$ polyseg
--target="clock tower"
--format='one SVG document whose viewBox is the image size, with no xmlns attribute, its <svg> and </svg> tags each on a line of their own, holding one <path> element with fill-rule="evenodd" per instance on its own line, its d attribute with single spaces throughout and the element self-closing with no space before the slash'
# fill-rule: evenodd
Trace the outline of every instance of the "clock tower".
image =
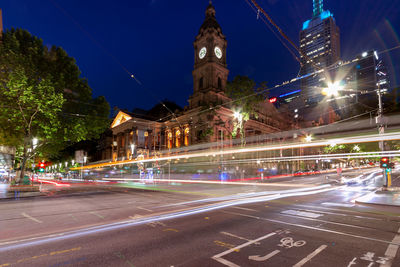
<svg viewBox="0 0 400 267">
<path fill-rule="evenodd" d="M 193 77 L 193 94 L 189 99 L 189 108 L 191 109 L 203 106 L 214 106 L 222 103 L 229 99 L 225 96 L 224 92 L 228 77 L 229 70 L 227 69 L 226 58 L 226 54 L 227 42 L 225 37 L 222 32 L 221 28 L 216 19 L 215 14 L 215 10 L 210 0 L 210 3 L 206 10 L 206 17 L 194 42 L 194 69 L 192 73 Z"/>
</svg>

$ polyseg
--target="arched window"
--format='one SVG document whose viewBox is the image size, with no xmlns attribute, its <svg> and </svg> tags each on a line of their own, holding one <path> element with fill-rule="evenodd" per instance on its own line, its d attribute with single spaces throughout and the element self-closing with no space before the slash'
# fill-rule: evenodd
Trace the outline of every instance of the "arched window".
<svg viewBox="0 0 400 267">
<path fill-rule="evenodd" d="M 202 76 L 199 80 L 199 89 L 203 89 L 203 78 Z"/>
<path fill-rule="evenodd" d="M 176 130 L 175 135 L 175 145 L 178 149 L 181 145 L 181 132 L 178 128 L 178 130 Z"/>
<path fill-rule="evenodd" d="M 170 148 L 171 150 L 173 141 L 172 138 L 172 132 L 168 132 L 167 135 L 167 140 L 168 138 L 167 142 L 167 146 L 169 150 Z"/>
<path fill-rule="evenodd" d="M 222 81 L 220 77 L 218 77 L 218 89 L 222 89 Z"/>
<path fill-rule="evenodd" d="M 184 131 L 184 145 L 187 146 L 189 145 L 189 127 L 186 127 Z"/>
</svg>

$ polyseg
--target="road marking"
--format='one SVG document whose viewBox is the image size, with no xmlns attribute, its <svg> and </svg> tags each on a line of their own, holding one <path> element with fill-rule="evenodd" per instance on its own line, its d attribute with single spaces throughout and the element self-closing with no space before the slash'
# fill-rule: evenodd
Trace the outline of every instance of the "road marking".
<svg viewBox="0 0 400 267">
<path fill-rule="evenodd" d="M 243 240 L 248 241 L 252 241 L 249 239 L 245 239 L 247 238 L 242 237 L 226 232 L 220 232 L 221 234 L 237 238 Z M 253 243 L 258 245 L 261 243 L 257 242 L 255 243 Z"/>
<path fill-rule="evenodd" d="M 78 221 L 74 215 L 73 214 L 69 214 L 69 215 L 73 220 L 77 222 Z"/>
<path fill-rule="evenodd" d="M 136 207 L 139 209 L 144 210 L 149 212 L 153 212 L 154 211 L 146 208 L 140 207 Z"/>
<path fill-rule="evenodd" d="M 366 240 L 384 243 L 387 244 L 393 244 L 392 242 L 384 240 L 367 237 L 358 235 L 350 234 L 348 233 L 331 230 L 310 226 L 292 223 L 287 222 L 278 220 L 263 218 L 246 214 L 234 213 L 236 212 L 221 211 L 224 213 L 247 217 L 255 219 L 268 221 L 272 222 L 277 223 L 294 226 L 297 227 L 329 233 L 341 235 L 353 237 Z M 394 245 L 400 246 L 400 243 L 394 243 Z"/>
<path fill-rule="evenodd" d="M 251 241 L 245 243 L 236 247 L 232 248 L 228 250 L 213 256 L 212 259 L 213 259 L 227 266 L 232 267 L 239 267 L 239 266 L 225 259 L 221 258 L 222 257 L 232 252 L 240 249 L 255 243 L 268 238 L 277 234 L 276 232 L 273 232 L 266 235 Z"/>
<path fill-rule="evenodd" d="M 57 251 L 50 252 L 49 256 L 50 255 L 51 256 L 65 253 L 74 251 L 81 250 L 81 247 L 78 247 L 74 248 L 65 250 Z"/>
<path fill-rule="evenodd" d="M 12 265 L 9 263 L 4 263 L 6 264 L 1 264 L 0 267 L 4 267 Z"/>
<path fill-rule="evenodd" d="M 227 266 L 232 267 L 240 267 L 240 266 L 233 263 L 229 261 L 222 258 L 212 258 L 215 260 Z"/>
<path fill-rule="evenodd" d="M 280 252 L 280 250 L 276 250 L 270 253 L 265 256 L 261 257 L 258 255 L 248 256 L 249 260 L 260 261 L 265 261 L 272 257 Z"/>
<path fill-rule="evenodd" d="M 164 231 L 169 231 L 180 232 L 176 229 L 172 228 L 168 228 L 163 230 Z"/>
<path fill-rule="evenodd" d="M 34 221 L 38 223 L 42 223 L 43 222 L 39 220 L 23 212 L 24 213 L 21 213 L 23 216 Z"/>
<path fill-rule="evenodd" d="M 298 216 L 312 218 L 317 218 L 322 216 L 324 215 L 320 214 L 309 212 L 293 210 L 287 210 L 280 213 L 285 214 L 294 215 Z"/>
<path fill-rule="evenodd" d="M 164 226 L 165 228 L 166 224 L 165 223 L 158 221 L 154 221 L 156 222 L 152 222 L 145 224 L 154 228 L 159 225 Z"/>
<path fill-rule="evenodd" d="M 233 251 L 238 252 L 240 251 L 239 249 L 235 249 L 234 248 L 235 246 L 231 244 L 227 243 L 217 240 L 215 240 L 214 243 L 219 246 L 223 247 L 227 247 L 228 248 L 234 249 L 235 250 Z"/>
<path fill-rule="evenodd" d="M 353 207 L 356 205 L 354 204 L 339 203 L 323 202 L 325 203 L 322 203 L 322 205 L 329 206 L 346 207 Z"/>
<path fill-rule="evenodd" d="M 244 210 L 251 211 L 257 211 L 257 210 L 246 208 L 240 207 L 232 206 L 232 208 Z"/>
<path fill-rule="evenodd" d="M 144 216 L 137 214 L 133 215 L 135 216 L 129 216 L 130 219 L 135 219 L 133 220 L 141 218 Z"/>
<path fill-rule="evenodd" d="M 300 267 L 302 266 L 318 254 L 328 246 L 326 245 L 321 245 L 321 246 L 307 256 L 303 259 L 300 261 L 295 265 L 292 267 Z"/>
<path fill-rule="evenodd" d="M 400 229 L 399 227 L 398 233 L 394 238 L 391 245 L 390 243 L 385 253 L 385 256 L 389 257 L 393 259 L 396 257 L 397 252 L 399 248 L 400 240 Z M 387 262 L 384 264 L 379 265 L 381 266 L 387 267 L 391 266 L 391 262 Z M 392 243 L 397 243 L 397 245 L 396 245 Z"/>
<path fill-rule="evenodd" d="M 102 219 L 103 219 L 105 218 L 101 215 L 97 213 L 92 211 L 93 212 L 88 212 Z"/>
</svg>

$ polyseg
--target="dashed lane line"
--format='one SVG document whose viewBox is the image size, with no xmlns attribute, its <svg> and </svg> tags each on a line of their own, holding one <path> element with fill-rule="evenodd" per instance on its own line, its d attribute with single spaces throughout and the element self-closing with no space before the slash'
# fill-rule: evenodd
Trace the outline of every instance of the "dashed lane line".
<svg viewBox="0 0 400 267">
<path fill-rule="evenodd" d="M 140 207 L 136 207 L 139 209 L 144 210 L 149 212 L 153 212 L 154 211 L 146 208 Z"/>
<path fill-rule="evenodd" d="M 307 256 L 303 259 L 293 266 L 294 267 L 300 267 L 302 266 L 309 261 L 323 250 L 328 247 L 326 246 L 328 245 L 321 245 L 321 246 Z"/>
<path fill-rule="evenodd" d="M 39 220 L 23 212 L 24 213 L 21 213 L 23 216 L 38 223 L 42 223 L 43 222 Z"/>
<path fill-rule="evenodd" d="M 232 206 L 231 208 L 239 209 L 249 211 L 258 211 L 254 209 L 240 207 Z"/>
<path fill-rule="evenodd" d="M 104 219 L 104 216 L 101 215 L 95 212 L 92 211 L 90 212 L 89 213 L 94 215 L 102 219 Z"/>
</svg>

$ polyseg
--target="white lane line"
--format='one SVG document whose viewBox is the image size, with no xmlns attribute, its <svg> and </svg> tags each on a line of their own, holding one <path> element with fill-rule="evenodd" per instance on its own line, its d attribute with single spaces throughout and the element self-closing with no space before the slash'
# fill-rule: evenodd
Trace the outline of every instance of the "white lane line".
<svg viewBox="0 0 400 267">
<path fill-rule="evenodd" d="M 341 235 L 353 237 L 366 240 L 379 242 L 387 244 L 393 244 L 392 242 L 384 240 L 367 237 L 363 236 L 346 233 L 322 228 L 292 223 L 287 222 L 278 220 L 263 218 L 249 215 L 245 214 L 235 213 L 236 212 L 221 211 L 224 213 L 247 217 L 255 219 L 268 221 L 292 226 L 314 230 L 324 232 Z M 400 243 L 394 243 L 394 245 L 396 245 L 400 246 Z"/>
<path fill-rule="evenodd" d="M 21 213 L 23 216 L 34 221 L 38 223 L 42 223 L 43 222 L 39 220 L 23 212 L 24 213 Z"/>
<path fill-rule="evenodd" d="M 246 208 L 233 206 L 232 208 L 244 210 L 251 211 L 257 211 L 257 210 Z"/>
<path fill-rule="evenodd" d="M 140 207 L 136 207 L 139 209 L 144 210 L 149 212 L 153 212 L 154 211 L 146 208 Z"/>
<path fill-rule="evenodd" d="M 344 207 L 353 207 L 356 205 L 354 204 L 338 203 L 325 202 L 323 203 L 322 204 L 322 205 L 329 206 Z"/>
<path fill-rule="evenodd" d="M 399 227 L 398 234 L 394 237 L 393 241 L 392 239 L 392 244 L 389 245 L 385 253 L 385 256 L 389 257 L 392 259 L 394 259 L 396 256 L 397 252 L 399 248 L 400 240 L 400 229 Z M 384 264 L 379 265 L 382 267 L 389 267 L 392 265 L 391 262 L 388 261 Z M 397 243 L 397 245 L 393 244 L 393 243 Z"/>
<path fill-rule="evenodd" d="M 243 244 L 225 251 L 212 257 L 214 259 L 216 259 L 224 256 L 235 251 L 239 250 L 244 247 L 248 246 L 255 243 L 268 238 L 275 235 L 276 233 L 277 232 L 273 232 L 261 237 L 254 240 L 252 240 Z"/>
<path fill-rule="evenodd" d="M 232 267 L 240 267 L 240 266 L 233 263 L 225 259 L 221 258 L 212 258 L 215 260 L 227 266 Z"/>
<path fill-rule="evenodd" d="M 247 241 L 251 241 L 252 240 L 242 237 L 226 232 L 220 232 L 221 234 L 226 235 L 232 237 L 234 237 L 238 239 Z M 258 244 L 257 245 L 261 243 L 257 242 L 254 244 Z"/>
<path fill-rule="evenodd" d="M 135 216 L 129 216 L 129 218 L 134 220 L 137 219 L 141 218 L 144 216 L 137 214 L 133 215 Z"/>
<path fill-rule="evenodd" d="M 322 214 L 315 213 L 303 211 L 291 210 L 286 210 L 281 212 L 282 214 L 286 214 L 298 216 L 310 218 L 317 218 L 323 216 Z"/>
<path fill-rule="evenodd" d="M 300 267 L 302 266 L 318 254 L 328 246 L 326 245 L 321 245 L 321 246 L 307 256 L 303 259 L 293 266 L 294 267 Z"/>
<path fill-rule="evenodd" d="M 257 261 L 262 262 L 260 261 L 265 261 L 277 254 L 280 253 L 280 250 L 276 250 L 270 253 L 265 256 L 262 257 L 258 255 L 249 256 L 248 259 L 251 260 Z"/>
<path fill-rule="evenodd" d="M 102 219 L 103 219 L 105 218 L 101 215 L 97 213 L 92 211 L 93 212 L 88 212 Z"/>
</svg>

